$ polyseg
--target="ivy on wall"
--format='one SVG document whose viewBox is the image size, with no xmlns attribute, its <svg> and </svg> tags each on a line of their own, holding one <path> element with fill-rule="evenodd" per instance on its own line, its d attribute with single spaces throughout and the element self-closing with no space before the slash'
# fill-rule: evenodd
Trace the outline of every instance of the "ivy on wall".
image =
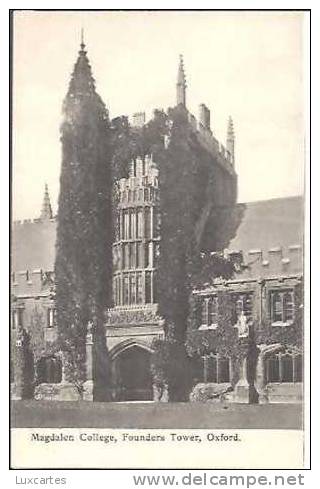
<svg viewBox="0 0 320 489">
<path fill-rule="evenodd" d="M 86 379 L 86 336 L 88 323 L 92 322 L 94 339 L 93 353 L 94 375 L 98 373 L 97 365 L 101 363 L 107 353 L 105 348 L 104 309 L 110 305 L 112 268 L 111 169 L 111 133 L 107 110 L 103 102 L 95 90 L 95 86 L 86 52 L 81 48 L 70 83 L 63 107 L 63 122 L 61 128 L 62 156 L 56 249 L 56 258 L 55 269 L 57 318 L 60 348 L 68 353 L 68 363 L 66 371 L 66 379 L 79 387 Z M 105 383 L 105 374 L 103 379 L 96 378 L 96 385 Z"/>
</svg>

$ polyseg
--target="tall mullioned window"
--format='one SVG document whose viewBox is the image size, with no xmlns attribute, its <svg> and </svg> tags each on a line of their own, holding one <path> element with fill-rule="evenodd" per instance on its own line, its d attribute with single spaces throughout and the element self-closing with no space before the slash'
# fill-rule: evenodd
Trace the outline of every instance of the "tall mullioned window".
<svg viewBox="0 0 320 489">
<path fill-rule="evenodd" d="M 287 289 L 289 290 L 276 290 L 270 292 L 270 315 L 272 323 L 286 323 L 294 321 L 294 294 L 293 290 Z"/>
<path fill-rule="evenodd" d="M 211 297 L 206 297 L 203 299 L 201 311 L 201 324 L 204 326 L 216 326 L 218 323 L 218 297 L 216 296 L 209 296 Z"/>
<path fill-rule="evenodd" d="M 303 358 L 300 353 L 281 352 L 270 355 L 266 360 L 266 378 L 267 382 L 276 383 L 289 383 L 302 382 Z"/>
<path fill-rule="evenodd" d="M 219 354 L 212 354 L 207 356 L 203 357 L 204 372 L 203 379 L 204 382 L 215 383 L 226 383 L 230 382 L 230 358 L 218 355 Z"/>
</svg>

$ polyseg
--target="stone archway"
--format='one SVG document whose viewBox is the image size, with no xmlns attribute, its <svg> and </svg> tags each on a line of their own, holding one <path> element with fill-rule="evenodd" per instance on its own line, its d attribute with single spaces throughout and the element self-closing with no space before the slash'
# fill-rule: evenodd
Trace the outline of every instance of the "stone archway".
<svg viewBox="0 0 320 489">
<path fill-rule="evenodd" d="M 115 401 L 153 401 L 153 396 L 152 379 L 150 365 L 151 350 L 147 346 L 131 341 L 118 346 L 117 350 L 111 355 L 112 363 L 112 372 L 113 396 Z"/>
</svg>

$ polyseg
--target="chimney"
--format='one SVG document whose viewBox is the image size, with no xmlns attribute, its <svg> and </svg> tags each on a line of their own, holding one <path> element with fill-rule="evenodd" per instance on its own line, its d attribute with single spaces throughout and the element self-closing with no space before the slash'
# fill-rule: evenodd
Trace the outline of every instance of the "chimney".
<svg viewBox="0 0 320 489">
<path fill-rule="evenodd" d="M 138 113 L 134 113 L 132 119 L 132 125 L 135 127 L 142 127 L 145 123 L 146 117 L 145 112 L 136 112 Z"/>
</svg>

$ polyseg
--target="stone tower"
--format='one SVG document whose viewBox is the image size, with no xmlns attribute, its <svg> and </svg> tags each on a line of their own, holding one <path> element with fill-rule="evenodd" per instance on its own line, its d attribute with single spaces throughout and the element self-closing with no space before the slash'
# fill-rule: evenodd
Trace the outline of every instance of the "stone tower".
<svg viewBox="0 0 320 489">
<path fill-rule="evenodd" d="M 177 81 L 176 88 L 177 89 L 176 96 L 177 94 L 176 101 L 177 105 L 181 104 L 186 107 L 186 90 L 187 86 L 186 83 L 186 79 L 184 70 L 183 57 L 184 56 L 180 55 L 180 59 L 178 71 Z"/>
</svg>

